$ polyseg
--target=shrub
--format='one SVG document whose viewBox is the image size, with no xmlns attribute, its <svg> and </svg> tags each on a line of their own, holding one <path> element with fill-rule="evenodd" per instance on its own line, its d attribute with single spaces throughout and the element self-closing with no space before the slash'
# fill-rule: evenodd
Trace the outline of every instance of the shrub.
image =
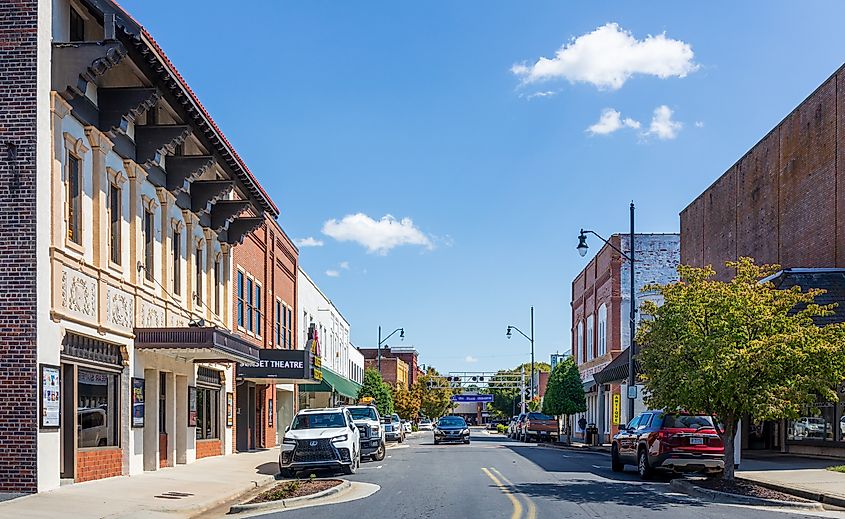
<svg viewBox="0 0 845 519">
<path fill-rule="evenodd" d="M 508 427 L 503 424 L 497 424 L 496 428 L 498 433 L 502 434 L 506 433 Z"/>
</svg>

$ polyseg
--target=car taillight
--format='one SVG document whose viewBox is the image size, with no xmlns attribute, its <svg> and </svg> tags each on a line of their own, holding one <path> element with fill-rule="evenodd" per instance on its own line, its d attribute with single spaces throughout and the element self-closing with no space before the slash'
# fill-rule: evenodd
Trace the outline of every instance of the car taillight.
<svg viewBox="0 0 845 519">
<path fill-rule="evenodd" d="M 659 442 L 659 448 L 660 452 L 664 452 L 671 451 L 674 446 L 675 442 L 674 443 L 675 434 L 669 431 L 663 430 L 659 430 L 659 431 L 652 433 L 652 439 Z"/>
</svg>

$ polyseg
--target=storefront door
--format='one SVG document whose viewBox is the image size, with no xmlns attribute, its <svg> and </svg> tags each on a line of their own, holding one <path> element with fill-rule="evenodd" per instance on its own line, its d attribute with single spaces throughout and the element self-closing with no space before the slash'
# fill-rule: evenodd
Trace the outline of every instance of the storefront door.
<svg viewBox="0 0 845 519">
<path fill-rule="evenodd" d="M 236 449 L 241 452 L 255 449 L 256 413 L 256 397 L 255 384 L 250 382 L 243 382 L 236 387 Z"/>
<path fill-rule="evenodd" d="M 159 414 L 158 418 L 159 432 L 159 467 L 168 467 L 168 435 L 166 431 L 166 420 L 167 416 L 166 409 L 166 376 L 165 372 L 160 372 L 159 377 Z"/>
</svg>

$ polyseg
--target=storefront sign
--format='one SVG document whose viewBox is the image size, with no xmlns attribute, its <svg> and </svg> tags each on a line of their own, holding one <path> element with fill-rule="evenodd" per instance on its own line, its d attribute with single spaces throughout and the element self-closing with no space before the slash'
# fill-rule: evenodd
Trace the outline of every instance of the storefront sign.
<svg viewBox="0 0 845 519">
<path fill-rule="evenodd" d="M 619 425 L 621 421 L 621 395 L 615 392 L 612 397 L 612 425 Z"/>
<path fill-rule="evenodd" d="M 234 412 L 233 393 L 227 391 L 226 396 L 226 427 L 233 427 L 234 419 Z"/>
<path fill-rule="evenodd" d="M 61 424 L 61 390 L 61 376 L 60 378 L 61 368 L 58 366 L 41 364 L 40 369 L 41 418 L 40 423 L 40 428 L 59 428 Z"/>
<path fill-rule="evenodd" d="M 132 412 L 131 427 L 136 428 L 140 428 L 144 427 L 145 415 L 145 380 L 142 378 L 132 378 Z"/>
<path fill-rule="evenodd" d="M 196 387 L 190 386 L 188 388 L 188 427 L 196 427 L 197 423 L 197 391 Z"/>
<path fill-rule="evenodd" d="M 627 395 L 629 399 L 637 399 L 638 394 L 637 387 L 638 386 L 628 386 L 627 391 Z"/>
<path fill-rule="evenodd" d="M 312 356 L 309 350 L 289 350 L 259 349 L 259 361 L 252 364 L 239 364 L 237 368 L 237 379 L 278 379 L 279 381 L 308 383 L 313 381 L 315 368 L 312 360 Z"/>
</svg>

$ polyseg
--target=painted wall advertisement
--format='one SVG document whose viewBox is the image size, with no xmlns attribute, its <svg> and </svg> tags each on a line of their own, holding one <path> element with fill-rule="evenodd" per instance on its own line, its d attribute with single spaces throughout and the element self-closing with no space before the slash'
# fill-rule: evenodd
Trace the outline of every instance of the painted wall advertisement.
<svg viewBox="0 0 845 519">
<path fill-rule="evenodd" d="M 132 412 L 131 427 L 136 428 L 140 428 L 144 427 L 145 415 L 145 380 L 142 378 L 132 378 Z"/>
<path fill-rule="evenodd" d="M 40 426 L 43 428 L 59 428 L 61 416 L 60 379 L 60 367 L 51 365 L 41 364 L 41 417 Z"/>
<path fill-rule="evenodd" d="M 197 401 L 197 391 L 196 387 L 190 386 L 188 388 L 188 427 L 196 427 L 197 423 L 197 412 L 198 408 Z"/>
</svg>

